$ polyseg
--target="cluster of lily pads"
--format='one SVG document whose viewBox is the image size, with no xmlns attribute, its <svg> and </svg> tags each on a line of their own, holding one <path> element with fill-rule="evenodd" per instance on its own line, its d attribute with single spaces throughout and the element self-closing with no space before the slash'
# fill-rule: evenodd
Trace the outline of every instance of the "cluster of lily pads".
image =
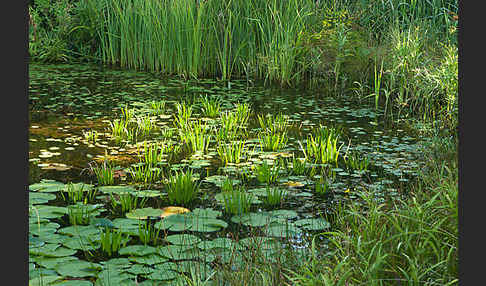
<svg viewBox="0 0 486 286">
<path fill-rule="evenodd" d="M 173 95 L 143 101 L 132 98 L 130 103 L 115 108 L 119 118 L 99 119 L 87 117 L 97 124 L 79 130 L 77 135 L 31 138 L 33 153 L 38 143 L 57 144 L 73 154 L 79 153 L 93 161 L 84 166 L 83 181 L 50 180 L 44 179 L 29 186 L 29 262 L 30 285 L 132 285 L 135 280 L 140 285 L 176 284 L 193 269 L 202 277 L 210 277 L 219 264 L 231 264 L 236 270 L 255 249 L 265 252 L 269 260 L 277 259 L 281 250 L 330 227 L 325 215 L 337 200 L 353 198 L 353 188 L 365 188 L 379 197 L 385 193 L 399 192 L 400 183 L 404 183 L 416 173 L 414 139 L 361 127 L 376 128 L 377 113 L 365 108 L 357 109 L 325 99 L 316 100 L 302 96 L 276 95 L 268 102 L 264 93 L 244 93 L 243 87 L 235 83 L 231 89 L 219 87 L 210 81 L 202 86 L 184 84 L 184 101 Z M 166 86 L 155 80 L 137 81 L 138 73 L 123 91 L 109 93 L 113 97 L 130 98 L 129 89 L 146 95 L 154 90 L 163 92 L 182 83 L 170 80 Z M 49 145 L 40 151 L 39 160 L 64 155 L 58 147 Z M 104 80 L 95 84 L 97 97 L 118 80 Z M 73 132 L 66 127 L 60 127 L 58 134 Z M 67 79 L 62 79 L 66 86 L 75 85 Z M 31 131 L 52 130 L 42 126 Z M 92 71 L 83 71 L 88 78 Z"/>
</svg>

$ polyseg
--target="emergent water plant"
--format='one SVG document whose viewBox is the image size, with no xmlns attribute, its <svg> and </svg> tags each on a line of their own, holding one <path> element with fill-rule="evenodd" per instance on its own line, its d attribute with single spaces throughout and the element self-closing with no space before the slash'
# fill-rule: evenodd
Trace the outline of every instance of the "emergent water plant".
<svg viewBox="0 0 486 286">
<path fill-rule="evenodd" d="M 196 197 L 199 190 L 200 183 L 195 182 L 192 177 L 192 170 L 189 171 L 177 173 L 174 175 L 172 175 L 168 178 L 167 189 L 168 200 L 170 204 L 175 204 L 185 206 L 189 206 Z"/>
<path fill-rule="evenodd" d="M 228 214 L 235 215 L 243 214 L 249 212 L 253 198 L 252 194 L 247 192 L 241 188 L 232 189 L 231 190 L 223 192 L 223 199 L 224 207 L 223 205 L 224 212 Z"/>
</svg>

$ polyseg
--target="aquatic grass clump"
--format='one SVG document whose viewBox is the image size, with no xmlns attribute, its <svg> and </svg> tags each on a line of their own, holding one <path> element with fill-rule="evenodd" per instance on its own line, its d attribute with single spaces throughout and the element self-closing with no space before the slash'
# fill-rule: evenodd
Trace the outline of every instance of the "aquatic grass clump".
<svg viewBox="0 0 486 286">
<path fill-rule="evenodd" d="M 128 172 L 134 182 L 138 182 L 147 184 L 154 183 L 158 181 L 164 177 L 164 173 L 162 169 L 157 167 L 153 167 L 147 164 L 136 164 L 138 165 L 131 166 L 128 170 Z"/>
<path fill-rule="evenodd" d="M 313 158 L 315 163 L 324 163 L 333 162 L 337 164 L 338 157 L 343 144 L 338 147 L 338 142 L 339 136 L 335 128 L 321 128 L 317 134 L 309 134 L 306 141 L 306 145 L 305 149 L 300 142 L 301 150 L 305 155 L 306 159 Z"/>
<path fill-rule="evenodd" d="M 137 128 L 141 135 L 142 136 L 149 136 L 155 127 L 155 123 L 151 120 L 150 116 L 144 116 L 142 117 L 137 117 L 136 120 Z"/>
<path fill-rule="evenodd" d="M 215 118 L 219 116 L 221 107 L 221 102 L 217 98 L 209 97 L 209 98 L 206 96 L 201 99 L 202 109 L 202 114 L 207 117 L 211 118 Z"/>
<path fill-rule="evenodd" d="M 212 135 L 208 133 L 209 128 L 207 124 L 203 124 L 200 120 L 189 122 L 185 129 L 180 129 L 179 134 L 181 141 L 187 144 L 192 152 L 196 152 L 198 151 L 202 152 L 206 152 L 208 148 L 211 141 Z"/>
<path fill-rule="evenodd" d="M 216 139 L 219 141 L 234 140 L 239 134 L 239 132 L 242 127 L 239 123 L 239 121 L 238 117 L 235 112 L 226 111 L 221 113 L 220 117 L 221 121 L 221 126 L 216 131 Z"/>
<path fill-rule="evenodd" d="M 163 100 L 159 101 L 152 101 L 150 105 L 151 110 L 152 114 L 157 115 L 161 115 L 165 113 L 166 109 L 166 102 Z"/>
<path fill-rule="evenodd" d="M 167 190 L 168 200 L 170 204 L 175 204 L 185 206 L 189 206 L 196 197 L 199 190 L 200 184 L 195 182 L 192 177 L 192 170 L 189 171 L 177 173 L 174 175 L 170 175 L 166 186 Z"/>
<path fill-rule="evenodd" d="M 76 205 L 72 205 L 68 207 L 68 215 L 69 223 L 72 225 L 88 225 L 90 221 L 91 217 L 92 210 L 89 205 L 78 204 Z"/>
<path fill-rule="evenodd" d="M 251 112 L 251 108 L 249 104 L 247 103 L 237 103 L 235 107 L 235 109 L 234 114 L 239 125 L 242 126 L 246 125 L 250 116 Z"/>
<path fill-rule="evenodd" d="M 141 198 L 141 199 L 134 195 L 129 193 L 126 193 L 118 195 L 110 194 L 110 200 L 113 214 L 114 213 L 116 213 L 118 208 L 119 208 L 122 214 L 124 214 L 133 210 L 137 208 L 143 208 L 147 202 L 148 198 L 146 197 Z"/>
<path fill-rule="evenodd" d="M 60 192 L 61 197 L 64 201 L 76 204 L 78 202 L 88 203 L 94 201 L 95 198 L 98 192 L 96 188 L 89 187 L 82 183 L 80 184 L 74 184 L 70 182 L 66 184 L 66 188 Z M 85 188 L 90 188 L 86 191 Z"/>
<path fill-rule="evenodd" d="M 120 248 L 125 247 L 130 238 L 129 239 L 129 234 L 125 234 L 119 229 L 113 229 L 108 227 L 104 227 L 100 234 L 101 251 L 109 257 L 110 257 L 117 253 Z"/>
<path fill-rule="evenodd" d="M 121 120 L 127 123 L 129 123 L 135 116 L 135 109 L 132 109 L 128 108 L 128 105 L 125 105 L 125 107 L 122 107 L 121 110 Z"/>
<path fill-rule="evenodd" d="M 112 132 L 112 136 L 115 140 L 118 143 L 122 141 L 126 136 L 126 130 L 128 125 L 126 121 L 118 119 L 116 119 L 114 120 L 109 122 L 111 131 Z"/>
<path fill-rule="evenodd" d="M 243 158 L 243 154 L 245 150 L 245 140 L 240 140 L 238 141 L 233 141 L 228 144 L 222 143 L 218 145 L 216 149 L 219 156 L 224 165 L 226 165 L 229 163 L 233 163 L 237 164 L 240 163 Z"/>
<path fill-rule="evenodd" d="M 159 236 L 161 230 L 160 228 L 156 228 L 153 223 L 149 220 L 145 220 L 145 221 L 142 220 L 139 224 L 138 233 L 138 237 L 141 242 L 145 245 L 149 244 L 155 246 L 160 242 L 158 241 L 162 241 L 162 237 Z"/>
<path fill-rule="evenodd" d="M 177 112 L 174 121 L 174 125 L 180 129 L 181 130 L 186 130 L 189 124 L 189 122 L 193 112 L 193 107 L 187 103 L 185 102 L 178 102 L 175 104 Z"/>
<path fill-rule="evenodd" d="M 143 154 L 139 153 L 140 161 L 145 164 L 149 166 L 153 167 L 164 161 L 165 154 L 164 151 L 168 148 L 162 143 L 149 144 L 146 142 L 144 142 L 143 149 Z"/>
<path fill-rule="evenodd" d="M 265 183 L 268 185 L 275 183 L 278 179 L 280 175 L 280 173 L 281 167 L 279 162 L 277 161 L 272 165 L 268 165 L 267 161 L 263 161 L 263 163 L 257 166 L 253 169 L 255 175 L 257 179 L 260 183 Z"/>
<path fill-rule="evenodd" d="M 370 163 L 370 160 L 368 156 L 360 156 L 358 153 L 354 152 L 350 152 L 350 154 L 345 153 L 347 154 L 344 156 L 344 161 L 347 167 L 352 170 L 364 171 L 368 170 L 368 167 Z"/>
<path fill-rule="evenodd" d="M 99 133 L 95 130 L 91 130 L 89 131 L 83 131 L 83 135 L 87 141 L 91 143 L 96 144 L 99 136 Z"/>
<path fill-rule="evenodd" d="M 267 207 L 272 208 L 279 206 L 283 205 L 282 204 L 285 200 L 287 196 L 287 191 L 283 189 L 272 187 L 267 186 L 266 189 L 266 196 L 264 196 L 262 200 L 264 205 Z"/>
<path fill-rule="evenodd" d="M 260 143 L 261 148 L 265 151 L 278 151 L 284 148 L 286 145 L 288 141 L 288 137 L 286 132 L 282 132 L 274 133 L 263 132 L 258 134 L 258 138 Z"/>
<path fill-rule="evenodd" d="M 329 184 L 328 180 L 327 180 L 322 177 L 320 177 L 318 181 L 315 182 L 315 191 L 318 195 L 323 196 L 327 194 L 329 189 Z"/>
<path fill-rule="evenodd" d="M 105 160 L 101 166 L 92 166 L 90 162 L 90 169 L 92 173 L 94 173 L 97 179 L 99 185 L 112 185 L 114 182 L 114 167 L 110 166 L 112 165 L 106 161 Z"/>
<path fill-rule="evenodd" d="M 283 132 L 287 129 L 288 116 L 281 113 L 279 113 L 275 116 L 271 114 L 261 115 L 257 115 L 258 121 L 261 128 L 266 132 L 273 134 Z"/>
<path fill-rule="evenodd" d="M 253 194 L 247 192 L 241 188 L 233 189 L 232 187 L 231 190 L 223 192 L 223 209 L 225 213 L 233 215 L 238 215 L 248 213 L 250 209 L 253 199 Z"/>
<path fill-rule="evenodd" d="M 292 159 L 290 171 L 295 175 L 304 175 L 306 174 L 308 170 L 307 165 L 307 160 L 304 158 L 297 158 L 294 156 L 293 155 Z"/>
</svg>

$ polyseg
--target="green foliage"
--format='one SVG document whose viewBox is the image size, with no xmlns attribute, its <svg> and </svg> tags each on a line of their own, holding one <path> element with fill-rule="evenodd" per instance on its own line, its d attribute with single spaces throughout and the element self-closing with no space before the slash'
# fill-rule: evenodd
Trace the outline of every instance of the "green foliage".
<svg viewBox="0 0 486 286">
<path fill-rule="evenodd" d="M 244 151 L 245 151 L 245 140 L 240 140 L 238 141 L 233 141 L 227 144 L 223 143 L 220 143 L 217 147 L 217 151 L 220 158 L 224 165 L 226 165 L 229 163 L 234 163 L 238 164 L 242 160 Z"/>
<path fill-rule="evenodd" d="M 111 164 L 106 161 L 105 160 L 101 166 L 96 165 L 94 166 L 90 164 L 90 169 L 92 173 L 94 173 L 97 179 L 99 185 L 112 185 L 114 182 L 114 169 L 111 165 Z"/>
<path fill-rule="evenodd" d="M 287 196 L 287 192 L 283 189 L 270 187 L 268 185 L 266 188 L 266 196 L 263 197 L 263 201 L 264 205 L 271 208 L 281 206 Z"/>
<path fill-rule="evenodd" d="M 235 189 L 231 188 L 231 190 L 223 191 L 223 200 L 224 204 L 223 208 L 225 213 L 235 215 L 243 214 L 249 212 L 253 198 L 252 194 L 246 192 L 244 189 L 240 188 Z"/>
<path fill-rule="evenodd" d="M 280 173 L 281 167 L 280 163 L 277 161 L 272 165 L 268 165 L 267 161 L 263 161 L 263 163 L 259 165 L 254 168 L 254 173 L 256 176 L 257 180 L 261 183 L 265 183 L 268 185 L 275 183 L 279 177 Z"/>
<path fill-rule="evenodd" d="M 258 136 L 261 148 L 265 151 L 277 151 L 283 149 L 286 145 L 288 141 L 287 132 L 275 133 L 261 132 Z"/>
<path fill-rule="evenodd" d="M 342 144 L 338 147 L 339 133 L 338 129 L 325 127 L 321 127 L 316 134 L 311 134 L 307 136 L 306 146 L 304 149 L 301 144 L 301 149 L 307 159 L 313 158 L 315 162 L 324 163 L 333 162 L 337 164 L 337 162 Z"/>
<path fill-rule="evenodd" d="M 172 175 L 168 178 L 167 189 L 168 199 L 170 204 L 174 204 L 185 206 L 189 206 L 196 197 L 199 187 L 200 183 L 194 182 L 192 178 L 192 170 L 184 173 L 183 172 Z"/>
<path fill-rule="evenodd" d="M 128 242 L 129 236 L 128 234 L 123 234 L 122 230 L 105 227 L 100 233 L 101 251 L 109 257 L 110 257 L 117 253 L 120 248 L 125 247 L 126 243 Z"/>
</svg>

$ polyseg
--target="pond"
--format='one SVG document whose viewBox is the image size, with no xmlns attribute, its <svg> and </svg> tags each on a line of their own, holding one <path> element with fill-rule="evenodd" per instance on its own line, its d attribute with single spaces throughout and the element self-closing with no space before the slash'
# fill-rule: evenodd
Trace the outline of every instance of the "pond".
<svg viewBox="0 0 486 286">
<path fill-rule="evenodd" d="M 356 190 L 372 192 L 377 200 L 406 195 L 407 186 L 415 179 L 423 163 L 420 156 L 420 138 L 404 126 L 387 124 L 382 112 L 368 104 L 304 89 L 285 89 L 242 80 L 227 82 L 165 78 L 149 73 L 125 71 L 89 65 L 46 65 L 30 64 L 29 71 L 29 272 L 32 285 L 62 282 L 71 285 L 130 285 L 130 281 L 139 281 L 139 285 L 175 285 L 180 274 L 195 268 L 201 276 L 208 276 L 218 264 L 231 264 L 236 269 L 245 263 L 245 252 L 256 247 L 267 254 L 270 260 L 277 259 L 281 250 L 287 248 L 298 249 L 302 255 L 309 255 L 309 240 L 320 232 L 333 230 L 329 215 L 338 203 L 357 199 Z M 319 236 L 319 246 L 325 247 L 326 239 Z"/>
</svg>

